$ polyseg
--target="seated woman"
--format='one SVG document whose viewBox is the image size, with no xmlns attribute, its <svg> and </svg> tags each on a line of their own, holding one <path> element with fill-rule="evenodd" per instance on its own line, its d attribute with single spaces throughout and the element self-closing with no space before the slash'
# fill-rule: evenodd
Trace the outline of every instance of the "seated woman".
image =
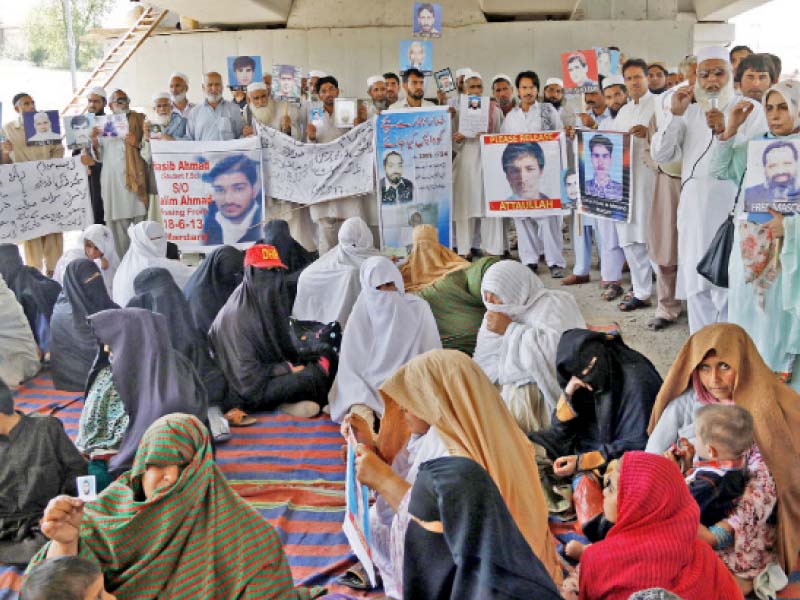
<svg viewBox="0 0 800 600">
<path fill-rule="evenodd" d="M 69 264 L 64 274 L 64 287 L 54 308 L 51 320 L 52 341 L 51 348 L 51 365 L 54 387 L 59 390 L 72 391 L 85 391 L 86 381 L 98 352 L 97 339 L 88 324 L 87 317 L 97 312 L 118 307 L 109 296 L 99 269 L 92 261 L 85 259 L 78 259 Z"/>
<path fill-rule="evenodd" d="M 338 232 L 338 244 L 301 272 L 292 314 L 296 319 L 326 323 L 337 321 L 344 329 L 360 290 L 359 268 L 366 259 L 380 254 L 373 244 L 373 235 L 367 224 L 360 217 L 351 217 L 344 222 Z"/>
<path fill-rule="evenodd" d="M 84 407 L 81 416 L 76 444 L 85 455 L 108 457 L 108 471 L 113 478 L 130 468 L 137 448 L 146 429 L 161 416 L 174 412 L 191 413 L 205 422 L 207 415 L 206 391 L 192 364 L 172 346 L 166 319 L 163 315 L 137 308 L 103 310 L 87 318 L 99 344 L 100 351 L 87 381 Z"/>
<path fill-rule="evenodd" d="M 284 220 L 277 219 L 268 221 L 264 227 L 264 237 L 259 242 L 276 248 L 281 260 L 286 266 L 286 272 L 284 279 L 291 307 L 296 299 L 298 282 L 301 272 L 314 261 L 317 255 L 308 251 L 297 241 L 291 237 L 288 223 Z"/>
<path fill-rule="evenodd" d="M 214 461 L 208 432 L 197 418 L 184 414 L 169 414 L 153 422 L 144 434 L 131 469 L 90 503 L 68 496 L 57 496 L 50 501 L 42 521 L 42 531 L 51 540 L 30 563 L 29 570 L 46 559 L 64 556 L 80 556 L 97 564 L 104 573 L 106 589 L 122 599 L 188 598 L 206 600 L 217 598 L 261 599 L 266 598 L 306 599 L 318 596 L 321 590 L 295 589 L 280 539 L 276 531 L 232 489 Z"/>
<path fill-rule="evenodd" d="M 694 428 L 695 412 L 700 406 L 716 403 L 734 403 L 748 410 L 754 419 L 754 443 L 747 458 L 748 484 L 732 515 L 718 525 L 729 533 L 720 536 L 715 548 L 723 561 L 738 579 L 746 593 L 751 589 L 753 579 L 775 561 L 788 573 L 794 568 L 800 548 L 800 463 L 797 459 L 797 450 L 800 446 L 800 395 L 788 386 L 780 382 L 762 359 L 749 335 L 737 325 L 722 323 L 705 327 L 690 337 L 678 354 L 659 393 L 650 420 L 650 437 L 646 450 L 660 455 L 684 438 L 694 443 L 696 438 Z"/>
<path fill-rule="evenodd" d="M 274 247 L 258 244 L 248 249 L 245 258 L 245 273 L 243 282 L 232 294 L 213 322 L 209 334 L 213 355 L 218 362 L 232 391 L 238 396 L 234 402 L 236 406 L 225 414 L 232 426 L 241 426 L 250 420 L 244 411 L 280 410 L 296 417 L 310 418 L 316 416 L 327 402 L 327 396 L 336 366 L 336 351 L 326 346 L 322 355 L 301 356 L 292 339 L 289 319 L 290 305 L 284 279 L 286 268 Z"/>
<path fill-rule="evenodd" d="M 478 334 L 474 358 L 492 382 L 501 387 L 503 397 L 520 426 L 526 433 L 547 427 L 550 421 L 549 413 L 555 409 L 560 393 L 555 367 L 557 347 L 564 331 L 575 328 L 585 328 L 586 324 L 574 298 L 570 293 L 545 289 L 540 279 L 524 265 L 515 261 L 503 260 L 490 267 L 483 278 L 481 290 L 487 311 Z"/>
<path fill-rule="evenodd" d="M 4 380 L 9 387 L 15 388 L 25 380 L 36 375 L 40 368 L 40 354 L 29 323 L 21 306 L 14 294 L 7 286 L 2 276 L 0 276 L 0 380 Z"/>
<path fill-rule="evenodd" d="M 28 416 L 15 411 L 11 392 L 4 382 L 0 379 L 0 564 L 25 565 L 46 541 L 39 528 L 39 522 L 51 497 L 63 493 L 76 493 L 76 478 L 87 474 L 87 464 L 65 432 L 62 424 L 57 418 L 49 416 Z"/>
<path fill-rule="evenodd" d="M 436 321 L 443 348 L 459 350 L 471 356 L 474 352 L 477 340 L 477 335 L 484 317 L 486 310 L 481 293 L 481 284 L 486 271 L 500 259 L 496 257 L 488 257 L 475 260 L 465 268 L 448 273 L 417 292 L 419 296 L 428 302 Z"/>
<path fill-rule="evenodd" d="M 68 265 L 74 261 L 82 258 L 86 258 L 83 248 L 74 247 L 65 250 L 57 262 L 52 277 L 63 289 L 65 272 Z"/>
<path fill-rule="evenodd" d="M 0 244 L 0 275 L 4 280 L 9 289 L 14 292 L 15 297 L 22 307 L 39 349 L 43 356 L 50 351 L 50 320 L 54 306 L 61 291 L 61 286 L 55 281 L 47 277 L 33 267 L 25 266 L 20 255 L 18 246 L 14 244 Z"/>
<path fill-rule="evenodd" d="M 198 330 L 206 337 L 215 317 L 233 292 L 243 279 L 243 270 L 244 252 L 232 246 L 221 246 L 212 251 L 197 267 L 189 280 L 183 288 L 183 292 L 188 302 L 191 315 Z"/>
<path fill-rule="evenodd" d="M 361 415 L 372 428 L 376 415 L 382 417 L 385 409 L 377 390 L 388 377 L 411 358 L 428 350 L 442 348 L 433 314 L 425 301 L 404 291 L 403 280 L 396 266 L 388 258 L 377 256 L 365 260 L 360 271 L 361 291 L 349 319 L 347 333 L 343 338 L 339 371 L 330 402 L 332 419 L 339 423 L 351 411 Z"/>
<path fill-rule="evenodd" d="M 409 435 L 428 427 L 436 432 L 448 454 L 471 459 L 485 469 L 496 485 L 522 535 L 553 581 L 560 584 L 562 575 L 553 540 L 547 525 L 548 515 L 538 473 L 533 447 L 515 423 L 496 390 L 477 365 L 465 354 L 452 350 L 434 350 L 412 359 L 388 379 L 379 390 L 386 405 L 386 414 L 376 441 L 369 440 L 360 427 L 357 454 L 358 479 L 380 493 L 396 513 L 389 532 L 382 532 L 383 553 L 391 559 L 382 561 L 384 577 L 388 571 L 393 582 L 408 581 L 406 574 L 401 574 L 403 540 L 406 535 L 412 481 L 392 468 L 403 447 L 408 445 Z M 413 427 L 405 426 L 401 413 Z"/>
<path fill-rule="evenodd" d="M 411 519 L 406 533 L 403 572 L 403 589 L 407 598 L 482 600 L 489 598 L 528 600 L 560 600 L 561 596 L 542 563 L 533 552 L 514 521 L 495 483 L 481 466 L 469 458 L 455 456 L 432 460 L 422 465 L 410 493 L 408 508 Z"/>
<path fill-rule="evenodd" d="M 125 254 L 114 278 L 113 299 L 119 306 L 126 306 L 131 297 L 135 294 L 133 284 L 135 277 L 143 270 L 149 267 L 161 267 L 169 271 L 179 288 L 185 285 L 193 273 L 193 269 L 183 264 L 178 260 L 167 259 L 167 243 L 163 226 L 156 222 L 148 220 L 129 226 L 130 247 Z"/>
<path fill-rule="evenodd" d="M 647 358 L 624 344 L 621 337 L 580 329 L 565 331 L 558 345 L 556 366 L 559 384 L 564 390 L 553 413 L 550 428 L 528 434 L 531 440 L 545 449 L 547 455 L 553 462 L 553 472 L 558 477 L 574 477 L 574 504 L 579 523 L 583 526 L 601 513 L 601 492 L 599 482 L 593 473 L 604 471 L 607 464 L 630 450 L 643 450 L 647 442 L 647 428 L 651 412 L 662 381 L 656 369 Z"/>
<path fill-rule="evenodd" d="M 120 260 L 116 252 L 112 231 L 107 226 L 100 224 L 94 224 L 85 229 L 81 235 L 81 239 L 85 255 L 89 259 L 95 262 L 100 270 L 108 293 L 112 295 L 114 277 L 120 264 Z"/>
<path fill-rule="evenodd" d="M 431 225 L 417 225 L 413 231 L 413 248 L 406 261 L 400 268 L 406 291 L 415 293 L 448 273 L 468 267 L 470 263 L 439 243 L 438 229 Z"/>
<path fill-rule="evenodd" d="M 618 469 L 612 473 L 604 493 L 604 511 L 607 518 L 615 523 L 604 540 L 587 547 L 582 556 L 580 566 L 580 599 L 585 600 L 628 600 L 631 595 L 643 589 L 659 587 L 675 594 L 683 600 L 742 600 L 743 596 L 734 579 L 707 543 L 697 538 L 699 523 L 699 508 L 690 494 L 679 470 L 666 458 L 636 451 L 625 454 Z"/>
</svg>

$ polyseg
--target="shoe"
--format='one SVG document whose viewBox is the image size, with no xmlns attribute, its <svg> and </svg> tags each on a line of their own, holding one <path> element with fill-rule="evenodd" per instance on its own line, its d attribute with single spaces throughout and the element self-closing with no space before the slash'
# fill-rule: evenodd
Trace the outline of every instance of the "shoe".
<svg viewBox="0 0 800 600">
<path fill-rule="evenodd" d="M 526 265 L 534 274 L 538 274 L 538 264 L 528 264 Z"/>
<path fill-rule="evenodd" d="M 483 251 L 478 248 L 471 248 L 470 251 L 470 255 L 473 259 L 482 258 L 484 255 Z"/>
<path fill-rule="evenodd" d="M 659 331 L 673 325 L 675 321 L 665 319 L 657 317 L 647 322 L 646 326 L 651 330 L 655 331 Z"/>
<path fill-rule="evenodd" d="M 590 282 L 590 275 L 579 275 L 571 274 L 561 281 L 561 285 L 567 286 L 586 283 Z"/>
<path fill-rule="evenodd" d="M 510 251 L 509 250 L 505 250 L 502 256 L 502 258 L 505 260 L 512 260 L 512 256 Z"/>
<path fill-rule="evenodd" d="M 218 406 L 210 406 L 207 413 L 210 432 L 215 442 L 222 443 L 231 440 L 230 424 L 223 414 Z"/>
<path fill-rule="evenodd" d="M 551 277 L 554 279 L 561 279 L 565 277 L 565 272 L 563 268 L 558 266 L 549 266 Z"/>
<path fill-rule="evenodd" d="M 312 418 L 317 416 L 320 412 L 320 406 L 316 402 L 309 400 L 305 400 L 294 403 L 285 403 L 278 406 L 276 409 L 297 418 Z"/>
<path fill-rule="evenodd" d="M 254 425 L 257 421 L 255 418 L 249 415 L 239 408 L 234 408 L 225 413 L 224 417 L 232 427 L 245 427 Z"/>
</svg>

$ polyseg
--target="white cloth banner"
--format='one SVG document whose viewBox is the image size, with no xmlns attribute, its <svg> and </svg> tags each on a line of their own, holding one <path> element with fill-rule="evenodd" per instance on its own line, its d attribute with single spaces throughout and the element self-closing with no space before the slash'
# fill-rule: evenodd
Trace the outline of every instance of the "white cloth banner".
<svg viewBox="0 0 800 600">
<path fill-rule="evenodd" d="M 79 157 L 24 162 L 0 166 L 0 243 L 16 243 L 40 237 L 47 234 L 75 230 L 83 230 L 93 222 L 86 167 L 81 162 Z"/>
<path fill-rule="evenodd" d="M 374 191 L 373 165 L 374 161 L 374 119 L 370 119 L 330 143 L 318 144 L 300 142 L 271 128 L 258 128 L 264 153 L 267 194 L 272 198 L 304 204 L 312 204 L 344 197 L 369 193 Z"/>
</svg>

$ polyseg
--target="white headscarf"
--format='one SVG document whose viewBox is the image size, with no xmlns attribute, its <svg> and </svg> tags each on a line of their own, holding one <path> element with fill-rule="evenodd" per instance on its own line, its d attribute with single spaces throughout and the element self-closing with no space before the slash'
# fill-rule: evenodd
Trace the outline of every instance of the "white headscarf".
<svg viewBox="0 0 800 600">
<path fill-rule="evenodd" d="M 63 287 L 63 280 L 67 266 L 76 259 L 82 258 L 86 258 L 83 247 L 74 247 L 65 250 L 57 261 L 52 278 Z"/>
<path fill-rule="evenodd" d="M 108 262 L 108 268 L 103 269 L 102 262 L 99 258 L 95 261 L 103 276 L 105 285 L 110 296 L 113 296 L 113 281 L 117 270 L 120 264 L 120 260 L 116 252 L 113 235 L 110 229 L 104 225 L 100 224 L 95 224 L 90 226 L 83 231 L 80 238 L 80 243 L 82 247 L 86 240 L 91 241 L 103 255 Z"/>
<path fill-rule="evenodd" d="M 560 393 L 555 370 L 557 345 L 563 332 L 573 328 L 585 328 L 585 323 L 574 297 L 568 292 L 547 290 L 539 279 L 529 268 L 515 261 L 506 260 L 496 263 L 487 270 L 482 281 L 481 290 L 485 305 L 490 312 L 502 312 L 511 318 L 513 322 L 502 336 L 487 329 L 485 316 L 478 335 L 474 359 L 493 382 L 505 385 L 521 385 L 534 382 L 538 385 L 551 409 L 555 406 Z M 493 304 L 485 301 L 486 292 L 495 294 L 503 304 Z"/>
<path fill-rule="evenodd" d="M 127 231 L 131 241 L 129 249 L 125 254 L 114 278 L 113 293 L 113 299 L 119 306 L 125 307 L 134 294 L 134 279 L 143 270 L 150 267 L 161 267 L 166 269 L 170 272 L 178 286 L 182 289 L 194 270 L 177 260 L 166 259 L 167 241 L 163 227 L 159 223 L 152 221 L 144 221 L 130 226 Z"/>
<path fill-rule="evenodd" d="M 299 278 L 296 298 L 293 309 L 293 316 L 302 320 L 311 320 L 326 323 L 337 320 L 344 328 L 361 290 L 359 271 L 362 263 L 370 257 L 380 255 L 374 247 L 372 233 L 367 224 L 359 217 L 351 217 L 344 222 L 338 233 L 339 243 L 316 261 L 303 270 Z"/>
<path fill-rule="evenodd" d="M 765 111 L 768 97 L 773 92 L 780 94 L 786 102 L 793 119 L 793 124 L 794 128 L 800 127 L 800 82 L 793 80 L 784 80 L 770 87 L 764 95 L 762 101 Z"/>
<path fill-rule="evenodd" d="M 351 314 L 341 350 L 337 380 L 330 397 L 331 419 L 340 422 L 353 404 L 365 404 L 379 415 L 383 415 L 384 405 L 378 394 L 378 389 L 388 377 L 414 356 L 442 347 L 437 327 L 429 305 L 422 298 L 405 293 L 401 273 L 390 260 L 382 256 L 374 256 L 364 261 L 360 270 L 361 291 Z M 398 291 L 379 291 L 377 287 L 387 283 L 394 283 Z"/>
</svg>

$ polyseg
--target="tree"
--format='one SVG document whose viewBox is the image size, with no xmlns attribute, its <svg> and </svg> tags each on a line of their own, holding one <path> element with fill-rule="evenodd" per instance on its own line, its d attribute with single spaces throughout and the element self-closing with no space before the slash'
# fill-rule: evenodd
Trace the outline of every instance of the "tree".
<svg viewBox="0 0 800 600">
<path fill-rule="evenodd" d="M 46 64 L 53 67 L 69 68 L 69 53 L 67 44 L 66 21 L 62 0 L 42 0 L 30 11 L 23 29 L 28 45 L 28 56 L 39 64 Z M 91 29 L 99 26 L 103 17 L 107 14 L 114 4 L 114 0 L 71 0 L 72 4 L 71 14 L 76 46 L 77 69 L 85 69 L 101 56 L 102 48 L 98 43 L 85 43 L 82 39 Z"/>
</svg>

